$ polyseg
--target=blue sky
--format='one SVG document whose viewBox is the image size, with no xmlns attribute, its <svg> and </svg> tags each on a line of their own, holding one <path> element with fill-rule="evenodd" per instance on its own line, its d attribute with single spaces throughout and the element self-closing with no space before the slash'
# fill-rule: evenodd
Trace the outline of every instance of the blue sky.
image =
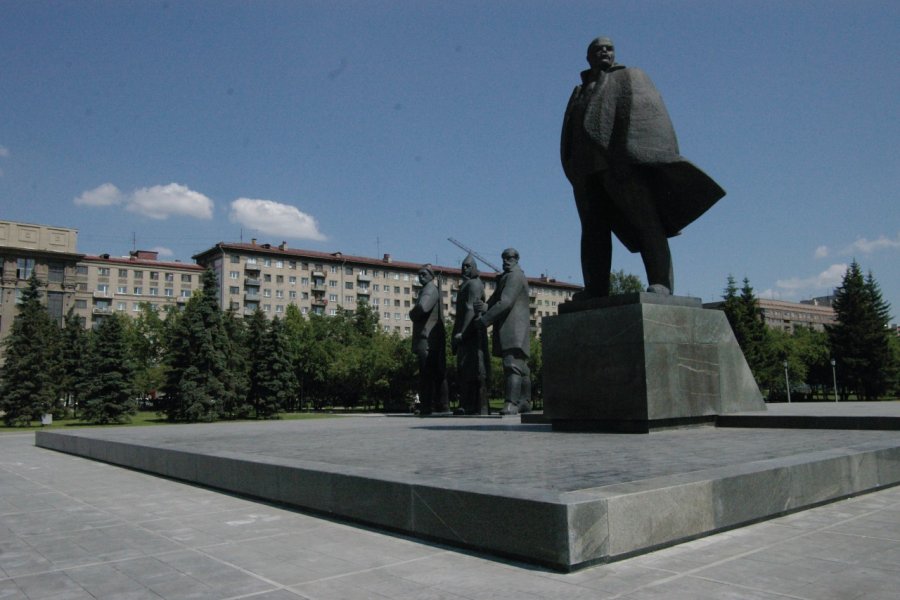
<svg viewBox="0 0 900 600">
<path fill-rule="evenodd" d="M 760 295 L 796 300 L 829 293 L 853 258 L 875 274 L 895 316 L 900 314 L 900 167 L 896 142 L 900 137 L 900 6 L 897 2 L 669 1 L 590 2 L 480 1 L 259 2 L 203 1 L 56 2 L 5 0 L 0 8 L 0 218 L 78 228 L 80 252 L 123 255 L 133 248 L 161 250 L 161 257 L 184 260 L 219 241 L 258 240 L 311 249 L 456 265 L 465 254 L 446 240 L 452 236 L 491 258 L 510 245 L 519 248 L 526 273 L 580 283 L 579 220 L 557 153 L 562 115 L 591 39 L 601 33 L 615 38 L 618 62 L 647 70 L 663 95 L 677 132 L 682 154 L 716 179 L 729 194 L 672 242 L 677 293 L 718 300 L 728 275 L 747 277 Z M 613 266 L 645 277 L 639 258 L 616 243 Z"/>
</svg>

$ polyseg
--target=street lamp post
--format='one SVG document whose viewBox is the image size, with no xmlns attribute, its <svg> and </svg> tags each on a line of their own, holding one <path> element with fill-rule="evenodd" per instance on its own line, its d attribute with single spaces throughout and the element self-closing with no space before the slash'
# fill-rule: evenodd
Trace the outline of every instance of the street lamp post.
<svg viewBox="0 0 900 600">
<path fill-rule="evenodd" d="M 788 370 L 788 361 L 784 359 L 783 365 L 785 373 L 786 384 L 787 398 L 787 402 L 791 404 L 791 399 L 790 384 Z"/>
<path fill-rule="evenodd" d="M 838 403 L 838 394 L 836 382 L 836 372 L 835 368 L 837 363 L 833 357 L 830 362 L 832 368 L 833 376 L 834 401 Z"/>
</svg>

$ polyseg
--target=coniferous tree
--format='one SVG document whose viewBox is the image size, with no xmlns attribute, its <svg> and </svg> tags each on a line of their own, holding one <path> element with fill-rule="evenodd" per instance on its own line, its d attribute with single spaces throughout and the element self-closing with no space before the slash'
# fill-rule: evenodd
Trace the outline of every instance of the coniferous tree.
<svg viewBox="0 0 900 600">
<path fill-rule="evenodd" d="M 740 303 L 742 307 L 741 314 L 743 321 L 743 330 L 747 347 L 744 352 L 749 366 L 758 382 L 762 382 L 766 387 L 770 387 L 774 378 L 774 373 L 777 369 L 777 357 L 773 351 L 768 329 L 765 324 L 764 316 L 749 280 L 745 277 L 741 288 Z"/>
<path fill-rule="evenodd" d="M 227 355 L 228 372 L 230 377 L 228 383 L 229 388 L 226 393 L 223 403 L 224 413 L 231 418 L 247 418 L 251 413 L 252 406 L 247 401 L 249 383 L 248 360 L 249 353 L 246 345 L 247 331 L 244 320 L 238 317 L 234 309 L 229 308 L 223 316 L 223 324 L 229 343 L 229 351 Z"/>
<path fill-rule="evenodd" d="M 56 351 L 58 346 L 58 328 L 41 302 L 40 282 L 33 271 L 27 285 L 23 291 L 18 312 L 14 319 L 9 335 L 5 341 L 5 360 L 0 377 L 0 408 L 4 413 L 3 420 L 8 425 L 29 425 L 31 421 L 53 410 L 58 397 L 59 362 Z"/>
<path fill-rule="evenodd" d="M 265 353 L 266 349 L 267 321 L 263 312 L 258 307 L 247 321 L 245 342 L 248 353 L 248 361 L 249 369 L 248 373 L 247 404 L 252 407 L 257 416 L 269 412 L 264 405 L 266 401 L 265 396 L 266 392 L 264 387 L 268 358 Z"/>
<path fill-rule="evenodd" d="M 777 366 L 772 347 L 772 342 L 756 297 L 748 278 L 744 277 L 742 289 L 738 290 L 734 277 L 729 274 L 723 296 L 724 303 L 722 307 L 735 335 L 737 341 L 759 386 L 766 388 L 777 387 L 779 381 L 774 375 Z"/>
<path fill-rule="evenodd" d="M 68 312 L 65 318 L 61 337 L 59 354 L 62 374 L 60 382 L 60 391 L 67 407 L 71 407 L 73 415 L 77 417 L 79 404 L 83 401 L 87 384 L 86 357 L 88 353 L 90 340 L 89 333 L 84 327 L 83 318 L 75 314 L 73 306 Z"/>
<path fill-rule="evenodd" d="M 134 379 L 135 371 L 127 341 L 125 317 L 114 313 L 103 320 L 92 335 L 89 350 L 85 360 L 87 376 L 86 395 L 81 416 L 84 421 L 101 424 L 129 422 L 131 416 L 136 413 L 137 405 L 134 395 Z"/>
<path fill-rule="evenodd" d="M 290 352 L 287 342 L 284 323 L 276 316 L 269 324 L 263 342 L 263 351 L 266 361 L 263 372 L 263 378 L 261 384 L 261 401 L 257 405 L 256 414 L 257 418 L 272 418 L 277 417 L 278 412 L 286 410 L 291 406 L 296 388 L 296 383 L 290 358 Z"/>
<path fill-rule="evenodd" d="M 192 296 L 175 322 L 170 336 L 164 399 L 161 408 L 170 420 L 185 421 L 213 421 L 223 416 L 225 403 L 234 390 L 233 380 L 228 372 L 229 340 L 223 324 L 223 317 L 217 301 L 217 287 L 215 274 L 207 268 L 202 277 L 202 290 Z"/>
<path fill-rule="evenodd" d="M 880 290 L 872 274 L 864 278 L 858 263 L 854 260 L 848 268 L 840 286 L 836 291 L 834 305 L 837 323 L 827 328 L 833 356 L 837 364 L 838 379 L 842 389 L 842 398 L 847 399 L 850 390 L 855 391 L 861 399 L 874 400 L 885 392 L 892 375 L 893 365 L 888 338 L 889 305 L 882 299 Z"/>
</svg>

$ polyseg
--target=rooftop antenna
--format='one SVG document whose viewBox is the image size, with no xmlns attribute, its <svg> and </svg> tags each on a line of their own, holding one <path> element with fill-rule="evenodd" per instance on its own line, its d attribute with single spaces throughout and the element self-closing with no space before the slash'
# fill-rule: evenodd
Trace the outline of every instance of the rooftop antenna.
<svg viewBox="0 0 900 600">
<path fill-rule="evenodd" d="M 495 273 L 499 273 L 501 270 L 478 253 L 472 249 L 451 237 L 446 239 L 449 241 L 458 247 L 473 255 L 473 256 L 492 269 Z"/>
</svg>

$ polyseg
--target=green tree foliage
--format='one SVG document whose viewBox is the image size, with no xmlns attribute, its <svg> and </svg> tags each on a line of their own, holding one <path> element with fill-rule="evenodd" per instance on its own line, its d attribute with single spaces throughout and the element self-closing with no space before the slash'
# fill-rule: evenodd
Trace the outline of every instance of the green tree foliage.
<svg viewBox="0 0 900 600">
<path fill-rule="evenodd" d="M 135 369 L 134 378 L 134 390 L 136 395 L 144 401 L 154 397 L 165 383 L 165 367 L 164 360 L 168 335 L 167 322 L 171 312 L 163 314 L 162 318 L 151 303 L 141 303 L 139 316 L 127 320 L 125 328 L 126 338 Z"/>
<path fill-rule="evenodd" d="M 229 358 L 233 351 L 223 323 L 223 316 L 216 298 L 217 288 L 215 274 L 208 269 L 202 276 L 202 291 L 193 295 L 173 325 L 167 357 L 167 371 L 164 389 L 165 397 L 161 407 L 169 420 L 180 421 L 212 421 L 224 416 L 224 407 L 235 402 L 238 389 L 235 378 L 228 372 Z"/>
<path fill-rule="evenodd" d="M 85 398 L 81 415 L 81 419 L 88 422 L 101 424 L 129 422 L 131 416 L 136 413 L 137 405 L 134 395 L 134 378 L 135 372 L 128 346 L 125 317 L 116 313 L 103 319 L 91 336 L 89 350 L 85 359 L 85 369 L 87 376 Z"/>
<path fill-rule="evenodd" d="M 265 353 L 266 349 L 267 321 L 264 314 L 258 307 L 246 321 L 246 334 L 244 340 L 247 348 L 248 370 L 247 404 L 252 407 L 258 417 L 262 412 L 268 416 L 270 411 L 260 405 L 269 402 L 265 397 L 264 381 L 266 377 L 266 369 L 268 358 Z"/>
<path fill-rule="evenodd" d="M 250 352 L 247 346 L 247 327 L 244 319 L 238 317 L 235 311 L 230 308 L 223 316 L 223 325 L 228 341 L 228 351 L 226 355 L 227 369 L 230 379 L 231 393 L 226 394 L 223 400 L 223 411 L 226 416 L 232 418 L 246 418 L 252 413 L 252 404 L 248 401 L 249 387 L 249 360 Z"/>
<path fill-rule="evenodd" d="M 79 406 L 84 399 L 88 379 L 85 359 L 89 350 L 89 332 L 85 329 L 82 318 L 75 314 L 73 306 L 67 313 L 61 335 L 59 357 L 61 367 L 60 392 L 64 405 L 68 411 L 70 407 L 75 417 Z"/>
<path fill-rule="evenodd" d="M 833 355 L 837 363 L 838 378 L 844 400 L 852 390 L 862 399 L 875 400 L 886 393 L 896 368 L 891 351 L 888 327 L 891 307 L 883 300 L 878 284 L 871 272 L 864 278 L 858 263 L 854 260 L 848 268 L 840 286 L 836 291 L 834 306 L 837 322 L 827 329 Z"/>
<path fill-rule="evenodd" d="M 610 295 L 617 295 L 640 292 L 646 290 L 644 285 L 639 276 L 630 273 L 626 274 L 621 268 L 619 271 L 612 271 L 610 274 Z"/>
<path fill-rule="evenodd" d="M 288 410 L 292 406 L 297 386 L 290 355 L 290 349 L 287 343 L 286 328 L 282 321 L 276 316 L 268 325 L 264 333 L 262 353 L 265 358 L 265 363 L 262 368 L 262 376 L 259 389 L 260 395 L 255 407 L 257 418 L 275 418 L 280 411 Z"/>
<path fill-rule="evenodd" d="M 5 341 L 6 358 L 0 376 L 0 410 L 4 411 L 3 420 L 8 425 L 27 426 L 33 420 L 54 409 L 58 399 L 60 367 L 57 351 L 59 343 L 59 328 L 53 321 L 41 301 L 40 282 L 33 271 L 27 286 L 23 291 L 18 313 L 14 319 L 9 335 Z"/>
<path fill-rule="evenodd" d="M 766 389 L 779 386 L 777 358 L 774 353 L 769 331 L 765 325 L 763 316 L 756 297 L 748 279 L 744 277 L 742 289 L 738 290 L 733 276 L 729 275 L 723 297 L 723 309 L 755 379 L 759 386 Z"/>
</svg>

